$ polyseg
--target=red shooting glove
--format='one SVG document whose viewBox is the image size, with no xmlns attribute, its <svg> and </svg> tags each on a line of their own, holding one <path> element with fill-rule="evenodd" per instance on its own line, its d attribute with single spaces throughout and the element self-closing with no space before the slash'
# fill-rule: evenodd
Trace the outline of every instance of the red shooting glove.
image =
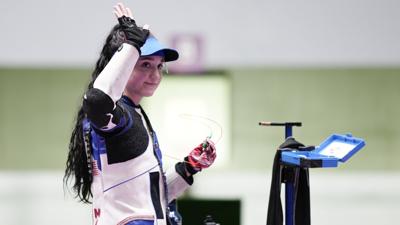
<svg viewBox="0 0 400 225">
<path fill-rule="evenodd" d="M 187 157 L 185 157 L 185 161 L 188 163 L 191 168 L 188 169 L 190 173 L 193 174 L 205 168 L 207 168 L 211 166 L 215 160 L 216 156 L 216 150 L 215 145 L 211 140 L 207 138 L 204 142 L 191 151 Z M 191 171 L 190 169 L 192 169 L 195 171 Z"/>
</svg>

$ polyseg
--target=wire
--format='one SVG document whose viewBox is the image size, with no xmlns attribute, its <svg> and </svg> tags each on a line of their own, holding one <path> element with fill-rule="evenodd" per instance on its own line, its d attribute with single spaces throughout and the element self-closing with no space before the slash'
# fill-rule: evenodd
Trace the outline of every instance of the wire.
<svg viewBox="0 0 400 225">
<path fill-rule="evenodd" d="M 184 114 L 179 114 L 179 117 L 190 120 L 195 121 L 205 126 L 209 129 L 210 133 L 208 137 L 209 138 L 211 139 L 213 137 L 215 126 L 217 126 L 219 131 L 218 134 L 219 132 L 218 138 L 215 139 L 214 143 L 215 145 L 222 139 L 223 135 L 223 129 L 220 123 L 217 122 L 217 121 L 205 116 L 198 115 L 186 113 L 182 113 Z M 163 153 L 163 155 L 174 160 L 179 161 L 183 161 L 180 158 Z M 213 130 L 213 128 L 210 124 L 211 122 L 214 126 L 215 125 Z"/>
<path fill-rule="evenodd" d="M 216 144 L 222 139 L 223 133 L 223 129 L 220 123 L 210 118 L 205 116 L 196 115 L 194 114 L 185 113 L 178 115 L 182 118 L 191 120 L 202 124 L 207 127 L 210 131 L 210 133 L 209 138 L 213 137 L 213 128 L 209 123 L 211 122 L 212 124 L 217 126 L 219 130 L 219 134 L 218 138 L 215 139 L 214 144 Z"/>
</svg>

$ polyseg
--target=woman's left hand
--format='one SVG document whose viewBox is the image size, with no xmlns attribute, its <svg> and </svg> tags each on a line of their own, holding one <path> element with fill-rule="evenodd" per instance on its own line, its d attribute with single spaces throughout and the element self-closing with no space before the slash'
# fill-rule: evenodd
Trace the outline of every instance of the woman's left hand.
<svg viewBox="0 0 400 225">
<path fill-rule="evenodd" d="M 210 139 L 206 139 L 204 143 L 201 144 L 191 151 L 188 156 L 187 159 L 188 162 L 193 169 L 197 171 L 201 171 L 203 169 L 210 167 L 214 162 L 216 158 L 216 150 L 215 145 Z"/>
</svg>

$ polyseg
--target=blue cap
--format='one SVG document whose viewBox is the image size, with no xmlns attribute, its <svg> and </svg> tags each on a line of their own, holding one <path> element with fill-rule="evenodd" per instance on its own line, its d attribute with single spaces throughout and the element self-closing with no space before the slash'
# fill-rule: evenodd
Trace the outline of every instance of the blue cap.
<svg viewBox="0 0 400 225">
<path fill-rule="evenodd" d="M 164 57 L 165 62 L 174 61 L 178 59 L 179 55 L 177 51 L 175 49 L 169 48 L 160 43 L 153 35 L 149 35 L 149 36 L 143 46 L 140 48 L 141 52 L 141 56 L 146 56 L 159 55 Z"/>
</svg>

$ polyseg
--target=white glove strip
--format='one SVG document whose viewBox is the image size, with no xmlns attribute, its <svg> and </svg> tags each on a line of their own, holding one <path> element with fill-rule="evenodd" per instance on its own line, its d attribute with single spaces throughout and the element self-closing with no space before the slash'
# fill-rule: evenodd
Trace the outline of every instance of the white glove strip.
<svg viewBox="0 0 400 225">
<path fill-rule="evenodd" d="M 119 50 L 115 52 L 111 59 L 103 70 L 98 76 L 94 82 L 93 87 L 99 89 L 111 97 L 114 102 L 120 99 L 127 83 L 136 63 L 140 56 L 138 51 L 134 46 L 124 43 L 123 43 Z"/>
</svg>

